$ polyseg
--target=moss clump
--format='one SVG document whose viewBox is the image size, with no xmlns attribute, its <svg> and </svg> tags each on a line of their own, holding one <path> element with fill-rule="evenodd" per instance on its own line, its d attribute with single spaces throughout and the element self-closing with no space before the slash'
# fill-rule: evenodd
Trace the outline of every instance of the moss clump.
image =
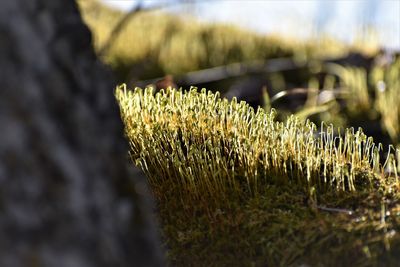
<svg viewBox="0 0 400 267">
<path fill-rule="evenodd" d="M 192 89 L 186 92 L 170 89 L 153 94 L 151 88 L 128 91 L 124 85 L 117 88 L 116 94 L 120 104 L 122 117 L 126 126 L 126 134 L 131 145 L 131 157 L 147 174 L 157 201 L 169 258 L 174 265 L 225 266 L 285 266 L 305 263 L 318 266 L 363 265 L 395 262 L 399 235 L 400 210 L 397 175 L 399 170 L 398 157 L 390 152 L 383 165 L 380 161 L 381 146 L 377 146 L 359 130 L 348 129 L 342 133 L 325 124 L 319 133 L 316 126 L 308 121 L 304 123 L 291 116 L 285 123 L 276 121 L 274 111 L 268 113 L 261 109 L 255 111 L 245 103 L 220 99 L 218 94 Z"/>
<path fill-rule="evenodd" d="M 163 235 L 168 253 L 168 258 L 172 266 L 299 266 L 303 264 L 310 266 L 396 266 L 400 259 L 400 238 L 398 233 L 400 224 L 400 203 L 376 191 L 332 192 L 323 194 L 313 203 L 304 189 L 296 185 L 269 185 L 264 188 L 264 193 L 257 198 L 241 200 L 231 197 L 229 207 L 223 204 L 219 207 L 205 208 L 207 203 L 181 202 L 176 200 L 176 193 L 166 190 L 166 194 L 157 207 L 160 215 Z M 327 211 L 321 207 L 336 207 L 338 211 Z"/>
</svg>

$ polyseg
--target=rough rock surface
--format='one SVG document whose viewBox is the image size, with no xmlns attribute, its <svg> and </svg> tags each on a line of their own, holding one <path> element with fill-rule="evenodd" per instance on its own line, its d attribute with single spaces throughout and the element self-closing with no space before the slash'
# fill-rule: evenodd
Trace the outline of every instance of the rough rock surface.
<svg viewBox="0 0 400 267">
<path fill-rule="evenodd" d="M 139 171 L 129 166 L 126 156 L 127 147 L 123 137 L 118 108 L 113 96 L 113 86 L 112 77 L 107 69 L 99 63 L 93 51 L 90 32 L 81 19 L 75 2 L 58 0 L 1 0 L 0 5 L 0 266 L 56 266 L 60 267 L 101 266 L 160 266 L 163 262 L 151 212 L 151 206 L 144 178 Z"/>
</svg>

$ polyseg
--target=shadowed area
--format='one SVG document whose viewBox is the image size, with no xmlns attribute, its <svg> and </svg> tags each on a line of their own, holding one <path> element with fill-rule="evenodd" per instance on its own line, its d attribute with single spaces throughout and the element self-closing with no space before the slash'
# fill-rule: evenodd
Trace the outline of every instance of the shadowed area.
<svg viewBox="0 0 400 267">
<path fill-rule="evenodd" d="M 155 221 L 150 212 L 152 206 L 144 177 L 140 171 L 127 164 L 126 149 L 118 108 L 113 97 L 113 74 L 97 60 L 92 46 L 91 33 L 82 21 L 76 3 L 69 1 L 7 0 L 0 3 L 0 126 L 0 266 L 58 266 L 62 267 L 119 266 L 162 266 L 163 262 L 155 227 Z"/>
</svg>

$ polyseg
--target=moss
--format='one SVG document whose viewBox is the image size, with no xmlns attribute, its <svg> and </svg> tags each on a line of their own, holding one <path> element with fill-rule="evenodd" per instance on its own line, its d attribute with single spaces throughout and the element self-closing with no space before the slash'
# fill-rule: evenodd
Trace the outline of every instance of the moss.
<svg viewBox="0 0 400 267">
<path fill-rule="evenodd" d="M 270 185 L 265 187 L 265 192 L 260 197 L 241 200 L 234 198 L 229 199 L 229 204 L 211 208 L 206 202 L 201 205 L 190 200 L 182 202 L 177 200 L 174 192 L 170 192 L 171 196 L 159 200 L 158 211 L 161 219 L 162 231 L 165 244 L 168 249 L 168 258 L 172 266 L 298 266 L 305 264 L 312 266 L 395 266 L 400 259 L 398 246 L 400 239 L 398 232 L 400 220 L 399 212 L 400 202 L 386 199 L 385 220 L 382 222 L 382 202 L 386 197 L 376 192 L 365 191 L 357 192 L 332 192 L 321 195 L 318 203 L 310 202 L 308 192 L 297 186 Z M 338 211 L 325 211 L 322 207 L 336 208 Z M 351 215 L 345 210 L 352 211 Z"/>
<path fill-rule="evenodd" d="M 326 125 L 318 132 L 314 123 L 298 121 L 294 116 L 284 123 L 275 120 L 274 112 L 255 111 L 243 102 L 220 100 L 218 94 L 194 89 L 186 92 L 170 89 L 153 94 L 151 89 L 129 91 L 122 85 L 116 92 L 121 108 L 121 114 L 126 126 L 126 133 L 131 145 L 131 157 L 147 174 L 158 205 L 164 240 L 168 253 L 168 258 L 173 266 L 295 266 L 303 264 L 314 266 L 393 266 L 399 259 L 398 253 L 400 212 L 398 172 L 398 154 L 390 152 L 384 164 L 380 161 L 381 146 L 376 144 L 359 130 L 349 129 L 338 131 Z"/>
</svg>

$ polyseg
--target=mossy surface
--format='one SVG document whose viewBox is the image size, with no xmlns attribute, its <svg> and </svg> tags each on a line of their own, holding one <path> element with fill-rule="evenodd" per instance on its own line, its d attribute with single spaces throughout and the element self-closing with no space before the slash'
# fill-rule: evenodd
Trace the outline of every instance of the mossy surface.
<svg viewBox="0 0 400 267">
<path fill-rule="evenodd" d="M 218 99 L 218 94 L 194 89 L 184 92 L 171 89 L 154 94 L 151 89 L 129 91 L 123 85 L 116 90 L 131 149 L 131 158 L 147 173 L 157 204 L 157 209 L 161 222 L 161 231 L 169 260 L 172 266 L 397 266 L 400 259 L 400 243 L 399 160 L 399 150 L 390 152 L 385 159 L 381 159 L 382 147 L 375 144 L 359 130 L 347 129 L 344 133 L 326 125 L 319 130 L 311 122 L 300 122 L 293 116 L 285 122 L 275 121 L 274 112 L 254 111 L 245 103 Z"/>
<path fill-rule="evenodd" d="M 194 202 L 190 199 L 179 201 L 175 190 L 163 190 L 163 197 L 158 197 L 158 211 L 161 221 L 163 238 L 171 266 L 299 266 L 306 264 L 305 266 L 397 266 L 400 261 L 400 205 L 397 194 L 386 194 L 379 190 L 365 190 L 354 192 L 328 192 L 318 196 L 317 200 L 311 200 L 307 191 L 296 185 L 271 185 L 264 186 L 264 193 L 256 197 L 244 199 L 230 198 L 219 206 L 211 206 L 207 203 Z"/>
</svg>

